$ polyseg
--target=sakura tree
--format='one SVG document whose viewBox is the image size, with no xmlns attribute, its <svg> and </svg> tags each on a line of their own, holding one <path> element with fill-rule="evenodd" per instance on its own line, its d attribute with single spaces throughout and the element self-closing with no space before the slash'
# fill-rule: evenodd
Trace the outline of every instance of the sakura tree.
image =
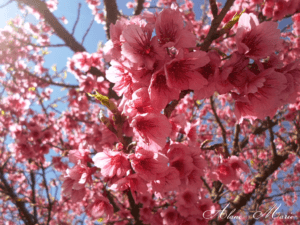
<svg viewBox="0 0 300 225">
<path fill-rule="evenodd" d="M 8 0 L 2 7 L 17 3 L 22 15 L 8 22 L 7 26 L 0 30 L 1 95 L 0 112 L 1 139 L 0 182 L 0 224 L 51 224 L 152 224 L 156 225 L 237 224 L 299 224 L 300 216 L 297 197 L 300 190 L 300 120 L 300 0 L 228 0 L 224 2 L 204 1 L 199 19 L 199 10 L 192 0 L 138 0 L 121 3 L 132 9 L 133 15 L 124 15 L 115 0 L 87 0 L 81 3 L 88 5 L 96 22 L 104 24 L 108 42 L 91 52 L 86 51 L 84 40 L 90 29 L 88 26 L 81 42 L 75 38 L 74 33 L 80 17 L 80 3 L 72 32 L 65 29 L 66 17 L 56 18 L 53 13 L 60 7 L 58 0 Z M 67 48 L 74 53 L 65 61 L 66 69 L 58 72 L 56 67 L 47 68 L 45 62 L 51 48 Z M 279 24 L 289 17 L 292 23 L 279 30 Z M 76 84 L 69 84 L 65 77 L 69 74 L 76 78 Z M 52 43 L 52 37 L 58 37 L 63 44 Z M 35 16 L 36 22 L 26 20 L 28 14 Z M 64 88 L 62 92 L 53 91 L 56 87 Z"/>
</svg>

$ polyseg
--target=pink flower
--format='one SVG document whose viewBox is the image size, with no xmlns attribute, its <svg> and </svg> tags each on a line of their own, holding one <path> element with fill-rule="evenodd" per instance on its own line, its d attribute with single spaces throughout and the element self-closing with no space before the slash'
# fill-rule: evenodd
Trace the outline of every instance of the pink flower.
<svg viewBox="0 0 300 225">
<path fill-rule="evenodd" d="M 198 90 L 208 83 L 207 81 L 196 69 L 205 65 L 209 62 L 209 58 L 206 53 L 201 51 L 186 53 L 185 55 L 181 48 L 175 58 L 171 61 L 165 64 L 165 69 L 166 79 L 168 87 L 173 88 L 180 90 L 185 90 L 189 89 L 194 90 Z"/>
<path fill-rule="evenodd" d="M 101 168 L 101 174 L 106 177 L 112 177 L 116 175 L 116 176 L 120 178 L 124 176 L 125 176 L 127 171 L 130 170 L 130 164 L 127 159 L 125 155 L 121 152 L 113 151 L 103 151 L 105 152 L 100 152 L 96 154 L 93 158 L 94 163 L 96 167 Z"/>
<path fill-rule="evenodd" d="M 151 100 L 151 104 L 156 108 L 159 110 L 164 109 L 167 104 L 173 100 L 178 99 L 179 97 L 179 93 L 180 93 L 179 89 L 175 89 L 168 87 L 165 73 L 163 69 L 160 70 L 153 74 L 149 88 L 149 95 Z"/>
<path fill-rule="evenodd" d="M 130 126 L 134 128 L 134 132 L 140 137 L 139 142 L 142 148 L 143 147 L 151 150 L 156 152 L 160 150 L 164 147 L 166 143 L 166 139 L 169 135 L 171 132 L 171 125 L 167 118 L 163 115 L 159 113 L 145 113 L 147 114 L 143 114 L 135 116 L 133 120 L 130 125 Z"/>
<path fill-rule="evenodd" d="M 252 181 L 249 179 L 247 179 L 245 183 L 243 185 L 244 193 L 246 194 L 250 193 L 254 191 L 256 186 L 255 183 L 249 183 Z"/>
<path fill-rule="evenodd" d="M 190 32 L 184 27 L 184 23 L 181 12 L 179 10 L 165 9 L 157 16 L 155 27 L 156 31 L 156 32 L 159 42 L 162 47 L 170 47 L 174 46 L 178 49 L 180 48 L 184 48 L 195 47 L 196 43 L 196 39 L 195 35 Z"/>
<path fill-rule="evenodd" d="M 138 114 L 150 113 L 153 112 L 160 113 L 160 110 L 154 110 L 151 104 L 149 97 L 148 91 L 146 87 L 142 88 L 141 88 L 134 92 L 132 96 L 132 100 L 127 101 L 127 102 L 124 107 L 124 111 L 125 115 L 132 117 L 136 116 Z"/>
<path fill-rule="evenodd" d="M 80 91 L 81 91 L 89 93 L 93 91 L 95 84 L 96 84 L 94 76 L 90 74 L 86 75 L 88 76 L 79 76 L 78 78 L 80 85 Z"/>
<path fill-rule="evenodd" d="M 235 191 L 239 190 L 239 189 L 241 185 L 240 181 L 238 180 L 234 180 L 228 185 L 227 186 L 230 191 Z"/>
<path fill-rule="evenodd" d="M 158 176 L 160 177 L 159 179 L 152 182 L 153 187 L 153 191 L 154 190 L 161 193 L 177 189 L 181 182 L 179 176 L 179 171 L 175 168 L 170 166 L 163 176 L 161 175 Z"/>
<path fill-rule="evenodd" d="M 219 80 L 219 67 L 221 63 L 221 60 L 219 54 L 215 51 L 211 51 L 207 53 L 207 55 L 210 59 L 209 63 L 204 66 L 199 68 L 198 71 L 207 81 L 207 84 L 202 87 L 201 89 L 194 91 L 194 98 L 197 99 L 201 99 L 208 98 L 213 95 L 213 94 L 216 90 L 216 84 Z"/>
<path fill-rule="evenodd" d="M 62 192 L 66 195 L 71 197 L 72 202 L 77 202 L 82 200 L 85 195 L 85 184 L 87 183 L 91 183 L 92 181 L 92 175 L 95 171 L 95 166 L 94 168 L 90 168 L 81 164 L 77 164 L 76 166 L 71 169 L 67 169 L 63 184 L 62 185 Z"/>
<path fill-rule="evenodd" d="M 299 61 L 295 61 L 295 62 L 288 64 L 284 67 L 281 69 L 277 70 L 278 72 L 282 72 L 285 76 L 287 80 L 287 84 L 286 89 L 283 90 L 280 95 L 281 100 L 282 104 L 292 103 L 296 102 L 296 98 L 298 97 L 298 93 L 300 92 L 300 80 L 299 65 Z"/>
<path fill-rule="evenodd" d="M 66 16 L 63 16 L 59 18 L 64 24 L 68 24 L 68 20 L 64 17 Z"/>
<path fill-rule="evenodd" d="M 159 47 L 157 37 L 153 37 L 151 40 L 152 30 L 147 27 L 140 27 L 137 25 L 128 25 L 126 29 L 122 33 L 125 41 L 122 46 L 122 54 L 129 60 L 134 63 L 136 63 L 141 66 L 145 65 L 147 69 L 153 69 L 154 62 L 158 59 L 163 59 L 165 52 L 163 48 Z"/>
<path fill-rule="evenodd" d="M 238 175 L 242 172 L 249 173 L 250 171 L 248 167 L 241 159 L 236 156 L 231 156 L 228 161 L 229 164 L 231 168 L 235 170 L 236 171 Z"/>
<path fill-rule="evenodd" d="M 192 170 L 186 178 L 182 180 L 182 182 L 180 188 L 189 188 L 190 190 L 197 191 L 202 187 L 203 183 L 201 179 L 202 174 L 203 175 L 199 170 L 195 169 L 193 170 Z"/>
<path fill-rule="evenodd" d="M 124 94 L 126 98 L 131 98 L 131 96 L 133 92 L 132 87 L 133 89 L 133 83 L 130 71 L 127 67 L 117 61 L 113 60 L 111 61 L 111 65 L 109 68 L 106 72 L 106 77 L 110 82 L 115 83 L 113 90 L 120 96 Z"/>
<path fill-rule="evenodd" d="M 248 14 L 247 13 L 243 13 L 238 22 L 238 27 L 236 35 L 236 39 L 238 50 L 241 54 L 246 54 L 247 57 L 254 59 L 262 59 L 273 53 L 276 50 L 280 50 L 282 45 L 282 41 L 280 38 L 280 31 L 281 30 L 277 29 L 278 23 L 274 22 L 264 22 L 260 24 L 256 16 L 252 13 Z"/>
<path fill-rule="evenodd" d="M 127 8 L 129 9 L 134 8 L 134 3 L 130 2 L 129 1 L 126 5 Z"/>
<path fill-rule="evenodd" d="M 238 95 L 233 92 L 233 98 L 236 100 L 235 105 L 235 114 L 237 118 L 241 121 L 245 118 L 252 120 L 257 119 L 263 119 L 267 116 L 273 116 L 280 105 L 280 95 L 282 91 L 286 88 L 286 77 L 281 73 L 274 71 L 274 68 L 271 68 L 264 71 L 257 75 L 252 74 L 248 73 L 248 81 L 245 87 L 245 95 Z"/>
<path fill-rule="evenodd" d="M 198 199 L 198 198 L 197 194 L 192 191 L 188 189 L 186 189 L 178 195 L 176 204 L 178 212 L 183 216 L 186 217 L 197 214 L 198 213 L 196 210 L 196 203 Z"/>
<path fill-rule="evenodd" d="M 108 199 L 102 196 L 99 196 L 95 194 L 95 195 L 93 198 L 94 202 L 88 205 L 86 209 L 87 214 L 93 218 L 96 219 L 102 217 L 105 213 L 108 218 L 112 216 L 113 214 L 113 208 Z"/>
<path fill-rule="evenodd" d="M 229 61 L 228 59 L 222 68 L 222 70 L 221 75 L 222 79 L 227 79 L 231 85 L 232 84 L 235 87 L 240 89 L 244 88 L 245 83 L 246 85 L 248 73 L 244 70 L 246 70 L 249 63 L 249 58 L 248 58 L 241 54 L 237 52 L 233 52 Z"/>
<path fill-rule="evenodd" d="M 129 158 L 130 158 L 132 167 L 139 176 L 148 181 L 157 179 L 159 174 L 164 172 L 168 170 L 168 161 L 169 161 L 167 157 L 160 153 L 153 153 L 155 152 L 145 150 L 141 148 L 138 148 L 135 154 L 130 155 Z"/>
<path fill-rule="evenodd" d="M 71 197 L 71 201 L 74 203 L 81 201 L 85 196 L 86 192 L 86 190 L 84 186 L 83 187 L 78 189 L 78 186 L 77 189 L 73 188 L 74 182 L 74 180 L 70 178 L 66 178 L 63 183 L 62 186 L 62 193 L 66 195 L 67 196 Z"/>
<path fill-rule="evenodd" d="M 166 211 L 165 209 L 162 213 L 161 211 L 161 215 L 163 218 L 163 224 L 166 225 L 175 225 L 179 224 L 178 218 L 179 220 L 179 216 L 178 212 L 172 207 L 170 205 Z"/>
<path fill-rule="evenodd" d="M 216 207 L 211 200 L 212 199 L 204 198 L 206 199 L 201 199 L 197 205 L 198 210 L 199 210 L 201 215 L 205 218 L 209 218 L 213 215 L 214 215 L 216 211 Z"/>
<path fill-rule="evenodd" d="M 90 69 L 91 63 L 90 58 L 90 54 L 86 52 L 79 52 L 74 55 L 72 59 L 74 60 L 75 64 L 75 66 L 85 72 L 86 72 Z"/>
<path fill-rule="evenodd" d="M 178 206 L 183 205 L 188 208 L 191 207 L 192 207 L 196 204 L 197 200 L 198 197 L 196 193 L 188 189 L 185 190 L 178 195 L 177 199 L 177 203 L 176 203 Z"/>
<path fill-rule="evenodd" d="M 115 182 L 111 187 L 111 189 L 119 191 L 124 191 L 130 188 L 133 194 L 136 190 L 139 193 L 147 193 L 148 189 L 146 183 L 147 182 L 143 179 L 137 174 L 131 174 Z"/>
<path fill-rule="evenodd" d="M 140 209 L 140 217 L 144 224 L 151 224 L 152 219 L 153 215 L 152 212 L 152 208 L 146 207 L 144 205 L 142 209 Z"/>
<path fill-rule="evenodd" d="M 180 179 L 182 179 L 189 175 L 192 171 L 193 170 L 193 166 L 192 161 L 193 161 L 191 157 L 187 155 L 183 156 L 185 157 L 177 157 L 171 161 L 170 162 L 170 166 L 174 167 L 175 168 L 179 171 L 180 175 Z"/>
<path fill-rule="evenodd" d="M 217 174 L 218 178 L 222 183 L 226 184 L 230 184 L 232 180 L 234 180 L 238 179 L 238 176 L 236 175 L 236 171 L 229 165 L 226 163 L 222 163 L 224 164 L 219 165 L 217 169 Z"/>
<path fill-rule="evenodd" d="M 107 42 L 106 43 L 103 49 L 103 50 L 105 54 L 105 60 L 109 62 L 110 61 L 113 59 L 118 60 L 120 60 L 122 55 L 121 54 L 121 47 L 123 43 L 121 40 L 123 30 L 125 29 L 128 23 L 128 22 L 125 18 L 121 17 L 121 19 L 116 21 L 116 24 L 113 24 L 113 22 L 110 26 L 110 37 L 111 39 Z"/>
</svg>

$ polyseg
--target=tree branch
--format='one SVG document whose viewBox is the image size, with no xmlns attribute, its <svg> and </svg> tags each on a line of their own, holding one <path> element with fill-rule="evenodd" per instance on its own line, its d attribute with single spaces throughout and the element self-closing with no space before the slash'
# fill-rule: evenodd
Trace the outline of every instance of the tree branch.
<svg viewBox="0 0 300 225">
<path fill-rule="evenodd" d="M 226 131 L 218 115 L 217 114 L 214 104 L 214 102 L 213 97 L 210 97 L 210 102 L 213 113 L 216 120 L 218 124 L 222 131 L 223 144 L 224 154 L 225 158 L 229 157 L 229 155 L 230 155 L 228 150 L 227 143 Z"/>
<path fill-rule="evenodd" d="M 31 184 L 30 184 L 32 192 L 32 199 L 33 211 L 34 223 L 37 224 L 38 222 L 37 211 L 36 202 L 36 198 L 35 193 L 36 195 L 35 191 L 36 193 L 35 187 L 36 183 L 34 171 L 32 170 L 30 170 L 30 174 Z M 29 163 L 33 162 L 31 161 L 33 160 L 29 160 Z"/>
<path fill-rule="evenodd" d="M 237 123 L 235 127 L 234 139 L 233 144 L 233 148 L 232 155 L 235 155 L 240 151 L 239 146 L 239 139 L 240 129 L 240 125 Z"/>
<path fill-rule="evenodd" d="M 146 0 L 138 0 L 137 3 L 137 5 L 135 9 L 134 14 L 135 16 L 140 14 L 142 11 L 144 7 L 143 6 L 143 5 L 145 1 Z"/>
<path fill-rule="evenodd" d="M 130 188 L 127 192 L 128 200 L 130 204 L 130 206 L 131 210 L 130 208 L 131 213 L 135 220 L 135 225 L 141 225 L 143 224 L 140 219 L 140 209 L 139 205 L 136 204 L 131 192 Z"/>
<path fill-rule="evenodd" d="M 174 100 L 165 107 L 164 111 L 164 115 L 167 116 L 168 119 L 170 117 L 172 112 L 180 101 L 181 99 L 185 97 L 185 95 L 186 95 L 192 91 L 193 90 L 183 90 L 185 91 L 181 91 L 180 95 L 178 100 Z"/>
<path fill-rule="evenodd" d="M 2 182 L 4 186 L 5 190 L 4 190 L 11 199 L 16 206 L 17 207 L 22 219 L 26 225 L 35 225 L 35 223 L 33 219 L 33 215 L 29 213 L 25 204 L 22 200 L 20 200 L 8 183 L 4 175 L 2 168 L 0 168 L 0 179 Z"/>
<path fill-rule="evenodd" d="M 265 169 L 258 174 L 252 179 L 250 183 L 256 185 L 256 188 L 259 188 L 260 184 L 261 184 L 266 181 L 268 177 L 274 173 L 288 157 L 289 156 L 289 152 L 294 152 L 296 151 L 298 147 L 295 143 L 292 143 L 286 147 L 281 155 L 278 155 L 274 158 L 272 160 Z M 231 202 L 230 206 L 226 208 L 225 213 L 232 216 L 236 213 L 244 206 L 245 206 L 250 199 L 253 194 L 255 190 L 251 191 L 253 192 L 246 193 L 242 193 L 236 196 L 236 198 Z M 210 221 L 210 225 L 211 224 L 225 225 L 228 221 L 228 218 L 217 218 L 215 219 Z"/>
<path fill-rule="evenodd" d="M 13 0 L 9 0 L 8 2 L 0 6 L 0 8 L 3 8 L 7 6 L 8 5 L 13 2 Z"/>
<path fill-rule="evenodd" d="M 45 187 L 46 193 L 48 204 L 48 212 L 47 221 L 47 225 L 49 225 L 51 220 L 51 215 L 53 203 L 51 200 L 49 191 L 47 182 L 46 177 L 45 170 L 42 164 L 41 165 L 42 172 L 43 182 Z"/>
<path fill-rule="evenodd" d="M 273 159 L 274 158 L 277 156 L 276 147 L 274 141 L 274 134 L 272 129 L 272 125 L 270 117 L 268 115 L 267 120 L 268 127 L 270 138 L 270 140 L 272 152 Z"/>
<path fill-rule="evenodd" d="M 218 15 L 218 8 L 216 4 L 216 0 L 209 0 L 210 4 L 210 7 L 214 18 L 216 18 Z"/>
<path fill-rule="evenodd" d="M 207 51 L 209 48 L 212 42 L 220 36 L 215 34 L 217 34 L 217 32 L 216 32 L 223 19 L 230 8 L 233 4 L 235 0 L 227 0 L 226 4 L 225 5 L 219 15 L 213 19 L 210 29 L 204 41 L 201 46 L 201 50 L 203 51 Z"/>
<path fill-rule="evenodd" d="M 107 190 L 105 186 L 104 189 L 103 188 L 105 195 L 106 193 L 106 196 L 111 204 L 112 204 L 114 211 L 114 213 L 118 212 L 120 209 L 116 203 L 115 202 L 111 193 L 109 193 L 111 192 Z"/>
<path fill-rule="evenodd" d="M 266 184 L 259 190 L 258 188 L 257 193 L 257 195 L 255 199 L 252 204 L 251 211 L 249 214 L 248 218 L 247 225 L 254 225 L 256 221 L 255 217 L 253 216 L 254 214 L 258 209 L 258 208 L 262 203 L 265 198 L 265 196 L 267 192 Z"/>
<path fill-rule="evenodd" d="M 110 26 L 111 24 L 115 24 L 118 19 L 119 16 L 121 15 L 118 9 L 118 7 L 116 3 L 116 0 L 104 0 L 104 4 L 106 9 L 106 29 L 107 39 L 110 39 Z"/>
<path fill-rule="evenodd" d="M 25 73 L 30 76 L 35 78 L 39 80 L 52 85 L 59 86 L 67 88 L 79 88 L 79 86 L 77 85 L 72 85 L 60 83 L 57 83 L 51 80 L 48 80 L 44 78 L 39 77 L 33 74 L 28 71 L 25 72 Z"/>
<path fill-rule="evenodd" d="M 72 51 L 77 52 L 85 52 L 86 50 L 82 45 L 77 42 L 73 35 L 68 32 L 60 23 L 57 19 L 49 10 L 46 4 L 40 0 L 17 0 L 18 2 L 23 3 L 35 9 L 43 16 L 45 20 L 54 30 L 57 36 L 58 36 L 69 46 Z"/>
</svg>

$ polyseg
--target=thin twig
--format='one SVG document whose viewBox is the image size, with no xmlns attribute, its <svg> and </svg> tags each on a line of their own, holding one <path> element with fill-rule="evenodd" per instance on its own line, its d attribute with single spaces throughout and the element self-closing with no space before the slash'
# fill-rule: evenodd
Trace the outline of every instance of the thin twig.
<svg viewBox="0 0 300 225">
<path fill-rule="evenodd" d="M 274 158 L 272 158 L 271 162 L 259 173 L 252 179 L 249 183 L 253 184 L 258 188 L 262 183 L 266 181 L 268 177 L 272 175 L 282 164 L 285 160 L 287 160 L 290 153 L 288 152 L 294 152 L 296 151 L 298 146 L 294 143 L 292 141 L 292 143 L 284 148 L 283 153 L 279 155 L 278 155 Z M 252 189 L 254 190 L 248 193 L 242 193 L 236 196 L 234 200 L 231 203 L 229 207 L 225 210 L 224 214 L 232 213 L 231 214 L 229 214 L 233 216 L 236 213 L 244 206 L 249 202 L 255 190 L 256 189 Z M 228 222 L 228 218 L 218 218 L 211 221 L 210 220 L 210 224 L 213 224 L 224 225 Z"/>
<path fill-rule="evenodd" d="M 67 31 L 61 24 L 58 20 L 50 11 L 47 6 L 45 2 L 43 2 L 40 0 L 17 0 L 17 2 L 23 3 L 35 9 L 44 17 L 45 21 L 46 22 L 53 28 L 57 36 L 61 38 L 65 42 L 67 46 L 69 46 L 72 51 L 77 52 L 85 52 L 86 50 L 83 46 L 78 43 L 74 36 Z"/>
<path fill-rule="evenodd" d="M 116 203 L 115 202 L 113 196 L 110 192 L 110 191 L 107 190 L 105 186 L 104 189 L 103 188 L 105 195 L 106 193 L 106 196 L 111 204 L 112 204 L 114 211 L 114 213 L 118 212 L 120 209 Z"/>
<path fill-rule="evenodd" d="M 81 44 L 82 46 L 84 42 L 84 41 L 90 30 L 94 22 L 94 17 L 93 17 L 88 28 L 85 33 L 82 39 Z"/>
<path fill-rule="evenodd" d="M 168 119 L 171 115 L 171 114 L 175 108 L 182 98 L 186 97 L 184 96 L 186 95 L 192 91 L 193 90 L 184 90 L 183 92 L 182 90 L 179 96 L 179 99 L 178 100 L 174 100 L 165 107 L 164 111 L 164 115 L 168 117 Z"/>
<path fill-rule="evenodd" d="M 8 5 L 13 2 L 13 0 L 9 0 L 8 2 L 0 6 L 0 8 L 3 8 L 7 6 Z"/>
<path fill-rule="evenodd" d="M 272 152 L 273 159 L 274 158 L 277 156 L 276 147 L 274 141 L 274 134 L 272 129 L 271 120 L 269 116 L 268 115 L 267 120 L 269 133 L 270 137 L 270 140 Z"/>
<path fill-rule="evenodd" d="M 227 142 L 226 131 L 218 115 L 217 114 L 214 103 L 213 97 L 210 97 L 210 102 L 213 113 L 216 120 L 216 121 L 221 129 L 222 130 L 223 146 L 224 150 L 224 154 L 225 158 L 229 157 L 229 155 L 230 155 L 228 151 Z"/>
<path fill-rule="evenodd" d="M 281 33 L 282 33 L 292 25 L 293 25 L 293 22 L 289 24 L 284 27 L 281 31 Z"/>
<path fill-rule="evenodd" d="M 234 139 L 233 144 L 233 150 L 232 155 L 234 155 L 238 153 L 240 151 L 239 146 L 239 139 L 240 129 L 240 125 L 237 123 L 235 127 Z"/>
<path fill-rule="evenodd" d="M 32 197 L 33 211 L 34 221 L 37 225 L 38 222 L 37 213 L 36 198 L 36 195 L 35 197 L 36 193 L 35 187 L 36 183 L 35 176 L 33 169 L 32 171 L 31 169 L 30 174 L 31 183 Z"/>
<path fill-rule="evenodd" d="M 201 180 L 202 180 L 205 186 L 209 192 L 210 194 L 212 190 L 211 189 L 204 178 L 201 176 Z"/>
<path fill-rule="evenodd" d="M 130 189 L 127 191 L 127 195 L 130 206 L 131 215 L 134 217 L 135 221 L 135 225 L 141 225 L 143 224 L 140 219 L 140 206 L 136 204 L 134 198 L 133 198 L 131 190 Z"/>
<path fill-rule="evenodd" d="M 2 184 L 1 188 L 12 200 L 18 209 L 22 219 L 23 220 L 25 224 L 32 225 L 36 224 L 35 223 L 32 218 L 34 218 L 33 217 L 32 213 L 31 215 L 27 208 L 24 201 L 20 199 L 9 184 L 6 179 L 3 171 L 1 167 L 0 170 L 0 179 L 3 185 Z"/>
<path fill-rule="evenodd" d="M 47 225 L 49 225 L 49 224 L 51 220 L 51 215 L 53 202 L 51 200 L 48 186 L 46 178 L 45 170 L 42 164 L 41 163 L 42 175 L 44 184 L 46 192 L 48 203 L 48 210 Z"/>
<path fill-rule="evenodd" d="M 116 1 L 117 0 L 104 0 L 104 4 L 106 9 L 106 31 L 108 41 L 110 38 L 110 26 L 111 24 L 115 24 L 119 16 L 121 15 L 118 9 L 118 7 Z"/>
<path fill-rule="evenodd" d="M 49 118 L 49 115 L 46 108 L 45 107 L 43 103 L 43 101 L 37 89 L 36 92 L 36 93 L 38 97 L 40 105 L 41 105 L 43 111 L 47 118 Z"/>
<path fill-rule="evenodd" d="M 220 36 L 216 32 L 218 28 L 226 14 L 229 10 L 230 8 L 233 4 L 235 0 L 227 0 L 226 4 L 225 5 L 222 10 L 217 17 L 213 19 L 210 29 L 204 41 L 201 46 L 201 50 L 203 51 L 207 51 L 209 48 L 212 42 Z"/>
<path fill-rule="evenodd" d="M 80 16 L 81 4 L 80 2 L 78 5 L 77 17 L 76 20 L 72 29 L 72 33 L 70 34 L 74 35 L 76 27 L 79 21 Z"/>
<path fill-rule="evenodd" d="M 57 86 L 59 86 L 67 88 L 79 88 L 79 86 L 77 85 L 72 85 L 60 83 L 57 83 L 51 80 L 48 80 L 44 78 L 39 77 L 33 74 L 28 71 L 25 72 L 25 73 L 30 76 L 35 78 L 46 83 L 51 84 Z"/>
</svg>

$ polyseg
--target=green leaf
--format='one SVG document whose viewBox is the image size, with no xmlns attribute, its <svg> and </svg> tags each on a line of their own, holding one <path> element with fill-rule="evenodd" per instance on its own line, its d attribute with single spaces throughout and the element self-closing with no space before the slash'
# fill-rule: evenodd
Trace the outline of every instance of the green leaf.
<svg viewBox="0 0 300 225">
<path fill-rule="evenodd" d="M 113 102 L 114 101 L 110 100 L 107 96 L 102 95 L 96 91 L 96 94 L 95 95 L 88 93 L 87 94 L 91 97 L 93 97 L 100 101 L 102 105 L 106 106 L 112 113 L 117 113 L 118 111 L 117 107 L 116 106 Z"/>
<path fill-rule="evenodd" d="M 244 9 L 241 13 L 237 14 L 237 12 L 232 19 L 226 24 L 224 25 L 222 29 L 226 30 L 230 30 L 238 21 L 240 17 L 245 11 L 247 9 Z"/>
<path fill-rule="evenodd" d="M 102 222 L 103 220 L 103 218 L 99 218 L 98 220 L 97 218 L 97 222 Z"/>
</svg>

